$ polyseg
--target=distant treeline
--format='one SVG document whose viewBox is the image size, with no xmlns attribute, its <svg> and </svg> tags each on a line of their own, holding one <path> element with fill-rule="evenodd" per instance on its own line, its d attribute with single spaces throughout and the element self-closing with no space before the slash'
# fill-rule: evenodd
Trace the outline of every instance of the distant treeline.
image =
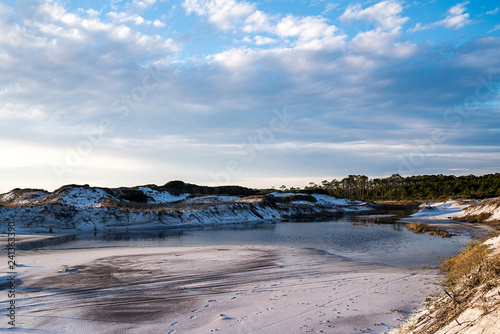
<svg viewBox="0 0 500 334">
<path fill-rule="evenodd" d="M 467 198 L 478 199 L 500 197 L 500 173 L 479 176 L 471 175 L 466 176 L 440 175 L 424 175 L 404 177 L 397 174 L 384 178 L 372 178 L 362 175 L 351 175 L 340 180 L 335 179 L 331 181 L 325 180 L 318 184 L 312 182 L 304 188 L 288 188 L 284 185 L 280 187 L 281 191 L 308 193 L 320 193 L 342 198 L 357 200 L 387 200 L 391 201 L 412 200 L 440 200 L 450 198 Z M 186 183 L 182 181 L 171 181 L 162 186 L 156 186 L 157 190 L 167 190 L 174 194 L 187 193 L 205 195 L 237 195 L 242 196 L 263 195 L 277 189 L 254 189 L 238 186 L 224 186 L 214 187 L 202 186 Z"/>
<path fill-rule="evenodd" d="M 470 175 L 466 176 L 434 175 L 426 175 L 403 177 L 397 174 L 384 178 L 375 178 L 371 179 L 363 175 L 350 175 L 342 180 L 322 181 L 320 185 L 311 183 L 304 189 L 292 188 L 287 190 L 291 191 L 304 190 L 308 192 L 322 192 L 329 195 L 342 198 L 368 200 L 433 200 L 451 198 L 451 197 L 480 199 L 500 196 L 500 173 L 496 173 L 480 176 Z M 285 191 L 286 187 L 283 186 L 280 188 Z"/>
<path fill-rule="evenodd" d="M 372 178 L 362 175 L 351 175 L 341 180 L 335 179 L 331 181 L 325 180 L 318 184 L 312 182 L 304 188 L 288 188 L 284 185 L 280 187 L 280 191 L 299 193 L 318 193 L 327 194 L 335 197 L 356 200 L 377 200 L 402 201 L 440 200 L 450 198 L 467 198 L 478 199 L 500 197 L 500 173 L 479 176 L 471 175 L 466 176 L 438 175 L 426 175 L 403 177 L 397 174 L 384 178 Z M 197 195 L 223 195 L 246 196 L 258 195 L 263 196 L 278 189 L 255 189 L 239 186 L 217 186 L 213 187 L 196 185 L 177 180 L 166 183 L 162 186 L 152 185 L 146 185 L 155 190 L 162 191 L 166 190 L 175 195 L 186 193 Z M 101 188 L 116 198 L 138 203 L 148 203 L 148 196 L 137 187 L 123 188 Z M 70 185 L 61 187 L 53 193 L 58 193 L 69 187 L 90 187 L 87 185 Z M 15 192 L 23 189 L 14 189 Z"/>
</svg>

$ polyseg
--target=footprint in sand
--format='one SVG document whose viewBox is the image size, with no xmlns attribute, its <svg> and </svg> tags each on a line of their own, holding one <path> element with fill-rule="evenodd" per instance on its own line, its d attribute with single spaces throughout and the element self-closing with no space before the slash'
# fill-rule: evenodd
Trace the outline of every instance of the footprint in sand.
<svg viewBox="0 0 500 334">
<path fill-rule="evenodd" d="M 175 326 L 178 325 L 178 322 L 175 322 L 171 323 L 171 326 Z"/>
<path fill-rule="evenodd" d="M 193 315 L 188 318 L 191 320 L 195 318 L 197 317 Z"/>
<path fill-rule="evenodd" d="M 235 296 L 230 299 L 233 300 L 237 298 L 236 296 Z"/>
<path fill-rule="evenodd" d="M 190 311 L 193 313 L 198 311 L 198 309 L 196 309 L 194 310 Z"/>
</svg>

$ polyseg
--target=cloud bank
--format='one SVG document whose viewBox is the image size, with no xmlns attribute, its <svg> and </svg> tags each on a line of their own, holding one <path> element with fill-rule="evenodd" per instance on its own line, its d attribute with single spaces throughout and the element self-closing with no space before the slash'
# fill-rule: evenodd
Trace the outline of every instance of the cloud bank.
<svg viewBox="0 0 500 334">
<path fill-rule="evenodd" d="M 494 19 L 497 8 L 481 9 L 466 1 L 443 9 L 426 23 L 422 12 L 430 10 L 398 1 L 342 3 L 334 8 L 321 3 L 288 11 L 283 3 L 264 5 L 252 2 L 230 0 L 142 1 L 111 3 L 84 8 L 48 1 L 17 1 L 12 5 L 0 4 L 0 108 L 2 193 L 12 188 L 33 186 L 51 189 L 67 183 L 89 183 L 106 186 L 163 183 L 174 178 L 205 184 L 227 183 L 254 186 L 298 186 L 355 173 L 379 177 L 399 172 L 403 174 L 445 173 L 476 174 L 496 172 L 499 161 L 500 41 Z M 449 40 L 437 39 L 441 30 Z"/>
</svg>

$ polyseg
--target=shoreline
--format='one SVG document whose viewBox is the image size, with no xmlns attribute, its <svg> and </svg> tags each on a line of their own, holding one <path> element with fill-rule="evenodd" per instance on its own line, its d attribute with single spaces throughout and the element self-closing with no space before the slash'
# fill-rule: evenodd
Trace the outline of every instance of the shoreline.
<svg viewBox="0 0 500 334">
<path fill-rule="evenodd" d="M 281 222 L 296 221 L 312 222 L 326 220 L 345 216 L 352 217 L 370 215 L 382 215 L 387 214 L 388 210 L 367 210 L 359 212 L 326 212 L 319 214 L 301 216 L 290 218 L 282 218 L 260 219 L 240 221 L 227 221 L 215 222 L 208 224 L 196 223 L 194 222 L 163 225 L 153 222 L 146 224 L 136 224 L 112 226 L 97 230 L 85 229 L 53 228 L 52 232 L 47 232 L 47 228 L 41 227 L 16 227 L 16 244 L 26 243 L 54 238 L 58 238 L 76 235 L 96 233 L 116 233 L 140 231 L 157 231 L 175 229 L 196 229 L 200 228 L 249 224 L 272 224 Z M 7 233 L 0 233 L 0 255 L 3 251 L 7 244 Z"/>
<path fill-rule="evenodd" d="M 159 331 L 172 333 L 221 331 L 225 333 L 264 333 L 275 330 L 299 333 L 315 330 L 331 333 L 342 333 L 363 330 L 382 333 L 399 325 L 408 315 L 421 307 L 426 297 L 437 290 L 435 283 L 441 276 L 433 269 L 396 267 L 370 263 L 354 262 L 341 257 L 317 250 L 278 246 L 223 246 L 198 247 L 143 247 L 24 252 L 19 254 L 19 278 L 21 282 L 19 302 L 18 327 L 27 330 L 32 328 L 79 332 L 84 328 L 88 332 L 113 332 L 119 330 Z"/>
</svg>

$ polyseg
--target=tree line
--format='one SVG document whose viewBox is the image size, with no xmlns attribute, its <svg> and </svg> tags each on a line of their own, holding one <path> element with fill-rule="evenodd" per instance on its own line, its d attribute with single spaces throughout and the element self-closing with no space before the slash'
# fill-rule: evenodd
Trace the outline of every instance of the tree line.
<svg viewBox="0 0 500 334">
<path fill-rule="evenodd" d="M 324 180 L 319 185 L 312 182 L 303 189 L 290 188 L 290 191 L 299 190 L 310 192 L 321 192 L 333 196 L 343 198 L 363 200 L 434 200 L 450 198 L 465 198 L 480 199 L 500 196 L 500 173 L 479 176 L 471 175 L 464 176 L 442 175 L 424 175 L 403 177 L 398 174 L 394 174 L 389 177 L 383 178 L 370 178 L 364 175 L 351 175 L 340 180 L 334 179 L 330 181 Z M 287 187 L 281 186 L 282 191 Z"/>
</svg>

